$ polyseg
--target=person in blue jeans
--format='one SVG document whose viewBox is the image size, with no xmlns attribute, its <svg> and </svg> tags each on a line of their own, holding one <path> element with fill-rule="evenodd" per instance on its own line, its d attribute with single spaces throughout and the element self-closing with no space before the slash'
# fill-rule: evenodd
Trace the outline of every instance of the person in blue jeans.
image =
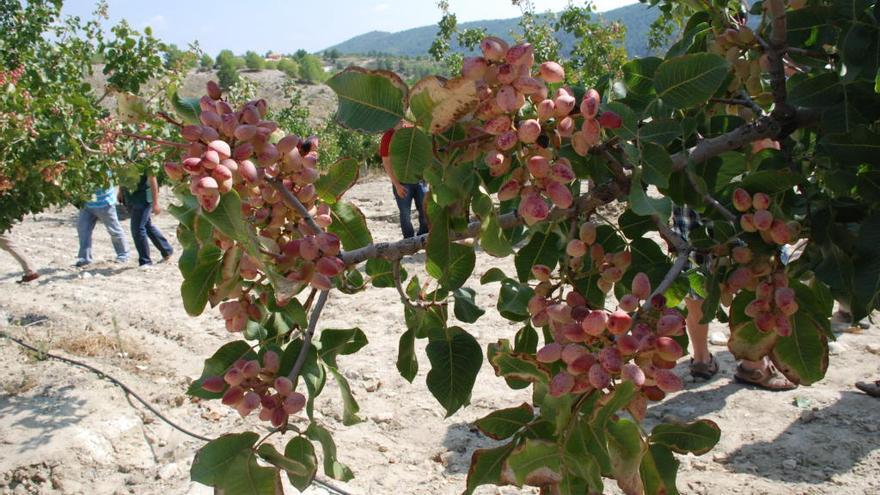
<svg viewBox="0 0 880 495">
<path fill-rule="evenodd" d="M 161 213 L 158 196 L 158 184 L 155 176 L 141 175 L 137 188 L 133 192 L 123 188 L 125 202 L 131 214 L 131 232 L 138 255 L 139 266 L 151 265 L 150 249 L 148 239 L 153 243 L 160 252 L 163 261 L 169 260 L 173 253 L 173 248 L 161 232 L 151 221 L 151 214 L 157 215 Z"/>
<path fill-rule="evenodd" d="M 428 223 L 425 211 L 425 198 L 427 191 L 427 187 L 424 182 L 412 183 L 401 183 L 396 177 L 393 171 L 390 160 L 390 142 L 395 129 L 389 129 L 382 137 L 379 152 L 384 168 L 392 183 L 392 190 L 399 212 L 399 220 L 404 238 L 410 238 L 416 235 L 422 235 L 428 233 Z M 419 228 L 417 234 L 412 224 L 411 217 L 412 205 L 415 202 L 419 220 Z"/>
<path fill-rule="evenodd" d="M 85 203 L 80 210 L 77 225 L 77 230 L 79 241 L 79 249 L 78 256 L 75 266 L 81 267 L 92 263 L 92 234 L 98 219 L 102 222 L 110 235 L 116 254 L 116 263 L 126 263 L 129 259 L 129 247 L 122 227 L 118 219 L 116 209 L 117 197 L 115 185 L 95 191 L 93 199 Z"/>
</svg>

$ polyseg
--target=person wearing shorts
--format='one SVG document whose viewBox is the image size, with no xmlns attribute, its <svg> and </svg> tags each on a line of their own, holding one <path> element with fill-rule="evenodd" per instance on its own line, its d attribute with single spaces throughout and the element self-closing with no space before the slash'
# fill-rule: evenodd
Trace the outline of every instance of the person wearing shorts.
<svg viewBox="0 0 880 495">
<path fill-rule="evenodd" d="M 692 291 L 685 299 L 687 310 L 686 325 L 693 353 L 690 364 L 690 373 L 695 379 L 710 380 L 718 371 L 718 364 L 708 347 L 709 324 L 700 323 L 703 317 L 702 306 L 704 300 Z M 738 363 L 735 375 L 736 381 L 766 389 L 777 391 L 793 389 L 797 386 L 785 378 L 766 357 L 759 361 L 749 361 L 743 360 Z M 696 211 L 686 206 L 675 205 L 673 209 L 672 229 L 687 242 L 692 231 L 705 225 Z M 710 261 L 706 255 L 696 254 L 690 263 L 705 267 Z"/>
</svg>

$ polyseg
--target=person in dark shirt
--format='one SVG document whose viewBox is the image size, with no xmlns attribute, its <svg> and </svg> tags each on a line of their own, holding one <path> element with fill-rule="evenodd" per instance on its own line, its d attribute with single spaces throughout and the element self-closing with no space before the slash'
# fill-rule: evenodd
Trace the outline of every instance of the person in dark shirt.
<svg viewBox="0 0 880 495">
<path fill-rule="evenodd" d="M 404 238 L 409 238 L 415 235 L 422 235 L 428 232 L 428 222 L 426 216 L 424 202 L 427 188 L 423 182 L 409 184 L 400 182 L 396 177 L 391 166 L 390 155 L 390 143 L 395 130 L 390 128 L 381 138 L 379 153 L 382 160 L 383 166 L 392 183 L 393 194 L 399 210 L 400 224 Z M 419 218 L 419 228 L 417 234 L 414 230 L 411 219 L 412 202 L 415 202 Z"/>
<path fill-rule="evenodd" d="M 124 198 L 131 214 L 131 232 L 138 255 L 139 266 L 152 265 L 148 237 L 161 253 L 162 261 L 168 260 L 173 255 L 173 248 L 161 232 L 151 221 L 151 214 L 159 215 L 161 211 L 159 204 L 157 179 L 153 176 L 141 175 L 137 188 L 133 191 L 124 190 Z"/>
</svg>

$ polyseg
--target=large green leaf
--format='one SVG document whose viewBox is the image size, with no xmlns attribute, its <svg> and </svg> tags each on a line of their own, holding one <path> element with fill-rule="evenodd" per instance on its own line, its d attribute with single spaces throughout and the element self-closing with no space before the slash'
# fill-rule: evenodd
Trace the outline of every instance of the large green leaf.
<svg viewBox="0 0 880 495">
<path fill-rule="evenodd" d="M 665 61 L 657 68 L 654 79 L 654 86 L 658 96 L 666 104 L 676 108 L 688 108 L 705 102 L 717 91 L 728 75 L 729 65 L 725 59 L 717 55 L 708 53 L 697 53 L 672 58 Z"/>
<path fill-rule="evenodd" d="M 672 172 L 673 163 L 670 156 L 662 146 L 649 142 L 642 143 L 641 158 L 642 167 L 643 171 L 642 176 L 645 181 L 660 188 L 665 188 L 669 186 L 669 178 Z"/>
<path fill-rule="evenodd" d="M 509 320 L 517 322 L 527 320 L 530 316 L 527 310 L 527 304 L 529 300 L 535 293 L 528 284 L 522 284 L 512 279 L 508 278 L 501 282 L 501 286 L 496 306 L 501 316 Z"/>
<path fill-rule="evenodd" d="M 611 463 L 611 470 L 620 488 L 627 494 L 643 494 L 643 487 L 640 474 L 640 468 L 643 456 L 647 450 L 647 444 L 643 441 L 638 426 L 635 422 L 625 419 L 621 419 L 607 423 L 607 432 L 608 450 Z"/>
<path fill-rule="evenodd" d="M 640 470 L 641 477 L 644 487 L 645 495 L 678 495 L 676 483 L 676 476 L 678 471 L 679 463 L 670 449 L 663 445 L 651 444 L 642 459 Z"/>
<path fill-rule="evenodd" d="M 701 455 L 709 451 L 716 445 L 720 438 L 720 429 L 717 424 L 710 420 L 703 419 L 690 423 L 666 423 L 655 426 L 652 431 L 649 441 L 667 446 L 675 452 L 681 454 L 690 453 Z"/>
<path fill-rule="evenodd" d="M 855 166 L 865 163 L 876 163 L 880 148 L 880 134 L 874 132 L 863 126 L 858 126 L 848 133 L 844 134 L 832 134 L 824 136 L 820 142 L 821 149 L 836 161 L 842 164 Z"/>
<path fill-rule="evenodd" d="M 223 474 L 222 480 L 217 485 L 217 492 L 221 495 L 276 495 L 276 488 L 280 479 L 278 469 L 260 466 L 257 462 L 255 454 L 249 451 L 241 451 L 229 464 Z"/>
<path fill-rule="evenodd" d="M 423 170 L 433 159 L 431 139 L 421 130 L 414 127 L 398 129 L 393 135 L 390 143 L 389 156 L 395 176 L 402 183 L 415 183 L 422 179 Z"/>
<path fill-rule="evenodd" d="M 290 475 L 294 475 L 298 477 L 305 477 L 309 475 L 309 470 L 304 464 L 299 461 L 282 454 L 272 445 L 268 443 L 262 443 L 257 450 L 257 453 L 262 459 L 279 468 L 284 470 Z"/>
<path fill-rule="evenodd" d="M 663 146 L 667 146 L 673 141 L 681 137 L 683 132 L 680 123 L 672 119 L 661 119 L 655 119 L 645 124 L 639 128 L 638 137 L 642 142 L 648 142 Z"/>
<path fill-rule="evenodd" d="M 545 383 L 549 382 L 550 377 L 548 373 L 538 362 L 532 354 L 528 353 L 517 353 L 510 350 L 509 341 L 502 340 L 497 343 L 489 345 L 489 360 L 495 371 L 496 375 L 508 379 L 512 379 L 530 382 Z"/>
<path fill-rule="evenodd" d="M 832 72 L 823 71 L 815 77 L 799 74 L 793 76 L 787 81 L 789 102 L 794 105 L 808 107 L 826 107 L 838 104 L 843 97 L 843 88 L 839 76 Z"/>
<path fill-rule="evenodd" d="M 364 421 L 356 414 L 360 411 L 359 406 L 351 390 L 351 388 L 346 378 L 333 366 L 328 366 L 327 369 L 337 383 L 339 388 L 343 405 L 343 418 L 342 423 L 346 426 L 350 426 Z"/>
<path fill-rule="evenodd" d="M 476 421 L 475 425 L 479 428 L 482 433 L 496 440 L 502 440 L 510 437 L 530 423 L 534 418 L 534 412 L 532 408 L 529 404 L 524 403 L 518 407 L 498 410 Z"/>
<path fill-rule="evenodd" d="M 737 359 L 743 359 L 757 361 L 768 355 L 776 344 L 779 335 L 775 332 L 762 332 L 758 329 L 753 320 L 744 313 L 745 308 L 755 297 L 754 292 L 741 291 L 733 300 L 730 310 L 730 321 L 731 335 L 728 341 L 728 348 Z"/>
<path fill-rule="evenodd" d="M 241 201 L 236 191 L 232 190 L 223 194 L 216 209 L 210 212 L 202 211 L 202 214 L 212 225 L 229 238 L 237 240 L 244 243 L 248 237 L 248 228 L 242 216 L 241 209 Z"/>
<path fill-rule="evenodd" d="M 650 95 L 654 93 L 654 78 L 657 68 L 662 64 L 663 60 L 657 57 L 646 57 L 632 60 L 625 64 L 622 68 L 624 76 L 624 82 L 628 91 L 640 95 Z"/>
<path fill-rule="evenodd" d="M 428 237 L 426 271 L 433 277 L 438 280 L 445 289 L 452 290 L 462 286 L 471 274 L 475 266 L 476 258 L 473 248 L 456 243 L 451 241 L 449 233 L 450 223 L 449 215 L 446 209 L 437 207 L 433 209 L 431 217 L 431 230 Z"/>
<path fill-rule="evenodd" d="M 323 452 L 323 463 L 324 473 L 334 479 L 342 481 L 348 481 L 354 478 L 352 471 L 345 465 L 339 462 L 336 457 L 337 453 L 336 446 L 329 431 L 313 421 L 309 426 L 305 433 L 308 438 L 321 444 Z"/>
<path fill-rule="evenodd" d="M 324 174 L 315 182 L 315 186 L 318 197 L 326 203 L 331 204 L 336 203 L 348 189 L 352 187 L 356 182 L 359 176 L 360 164 L 357 160 L 350 158 L 342 158 L 329 167 L 328 171 Z"/>
<path fill-rule="evenodd" d="M 475 380 L 483 361 L 482 351 L 479 344 L 474 337 L 458 327 L 449 327 L 446 339 L 431 339 L 426 348 L 426 353 L 431 364 L 431 369 L 428 373 L 426 381 L 429 390 L 445 409 L 448 417 L 469 402 Z"/>
<path fill-rule="evenodd" d="M 479 241 L 480 245 L 486 253 L 496 257 L 506 257 L 513 253 L 511 233 L 501 228 L 498 219 L 498 213 L 494 211 L 488 215 L 482 223 L 482 230 Z"/>
<path fill-rule="evenodd" d="M 211 441 L 198 450 L 191 466 L 190 475 L 192 480 L 209 486 L 216 486 L 222 481 L 225 474 L 237 460 L 237 456 L 241 453 L 251 454 L 251 449 L 259 438 L 258 434 L 251 432 L 236 434 L 228 434 Z"/>
<path fill-rule="evenodd" d="M 285 447 L 284 456 L 287 458 L 297 462 L 305 468 L 305 474 L 302 475 L 287 471 L 289 480 L 294 487 L 301 491 L 305 491 L 311 484 L 315 476 L 317 469 L 317 459 L 315 454 L 314 447 L 310 441 L 304 437 L 299 436 L 291 439 Z"/>
<path fill-rule="evenodd" d="M 214 245 L 206 245 L 199 250 L 195 268 L 188 275 L 184 280 L 181 286 L 181 293 L 185 309 L 190 316 L 197 316 L 202 313 L 208 301 L 209 292 L 213 288 L 222 267 L 222 251 Z"/>
<path fill-rule="evenodd" d="M 328 229 L 329 232 L 336 234 L 339 238 L 344 249 L 349 251 L 372 244 L 372 236 L 366 224 L 366 220 L 364 215 L 358 207 L 353 204 L 348 202 L 340 201 L 331 206 L 331 212 L 332 222 Z"/>
<path fill-rule="evenodd" d="M 792 321 L 792 334 L 785 337 L 779 337 L 771 354 L 772 360 L 783 374 L 794 383 L 798 384 L 809 385 L 818 381 L 824 377 L 828 364 L 828 352 L 827 337 L 806 312 L 800 311 L 791 317 Z"/>
<path fill-rule="evenodd" d="M 643 188 L 639 179 L 639 175 L 637 172 L 633 177 L 628 200 L 631 210 L 636 214 L 642 216 L 647 216 L 658 215 L 664 221 L 668 219 L 671 215 L 672 209 L 672 204 L 670 199 L 666 197 L 660 198 L 653 198 L 648 196 Z"/>
<path fill-rule="evenodd" d="M 337 121 L 346 127 L 356 130 L 372 133 L 382 132 L 395 126 L 405 115 L 405 109 L 407 105 L 408 89 L 405 83 L 394 73 L 383 71 L 372 71 L 356 67 L 350 67 L 334 75 L 326 84 L 335 92 L 338 98 Z"/>
<path fill-rule="evenodd" d="M 171 85 L 167 95 L 177 116 L 187 124 L 200 124 L 200 116 L 201 110 L 199 102 L 200 97 L 189 97 L 183 98 L 179 96 L 176 85 Z"/>
<path fill-rule="evenodd" d="M 507 458 L 515 446 L 512 442 L 495 448 L 485 449 L 478 449 L 474 451 L 467 477 L 466 489 L 462 495 L 471 495 L 476 488 L 482 485 L 491 484 L 499 485 L 508 484 L 502 480 L 502 469 Z"/>
<path fill-rule="evenodd" d="M 531 276 L 531 271 L 532 267 L 538 264 L 547 265 L 552 271 L 556 266 L 557 262 L 562 252 L 562 239 L 557 233 L 551 232 L 546 234 L 542 232 L 535 232 L 527 244 L 520 249 L 515 256 L 514 263 L 516 267 L 518 279 L 522 282 L 527 282 Z"/>
<path fill-rule="evenodd" d="M 528 439 L 512 451 L 505 462 L 513 474 L 517 485 L 545 486 L 559 483 L 563 477 L 563 459 L 558 445 L 544 440 Z"/>
</svg>

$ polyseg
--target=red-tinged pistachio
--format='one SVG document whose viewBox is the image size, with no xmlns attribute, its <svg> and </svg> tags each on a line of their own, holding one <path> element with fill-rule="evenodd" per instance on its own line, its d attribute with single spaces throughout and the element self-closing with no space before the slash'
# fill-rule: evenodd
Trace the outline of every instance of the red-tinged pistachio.
<svg viewBox="0 0 880 495">
<path fill-rule="evenodd" d="M 248 143 L 243 143 L 237 146 L 233 152 L 232 158 L 236 160 L 242 160 L 250 158 L 252 156 L 254 149 L 252 144 Z"/>
<path fill-rule="evenodd" d="M 510 65 L 531 67 L 533 59 L 534 50 L 531 44 L 527 43 L 516 45 L 508 49 L 505 55 L 505 59 Z"/>
<path fill-rule="evenodd" d="M 515 179 L 511 179 L 504 184 L 499 190 L 497 194 L 499 201 L 507 201 L 513 199 L 518 196 L 520 191 L 521 187 L 520 183 Z"/>
<path fill-rule="evenodd" d="M 222 121 L 220 115 L 213 111 L 202 111 L 200 114 L 200 120 L 203 125 L 209 126 L 215 128 L 215 129 L 221 127 Z"/>
<path fill-rule="evenodd" d="M 217 113 L 221 115 L 230 114 L 234 112 L 231 106 L 227 102 L 223 101 L 217 101 L 215 105 L 215 110 L 216 108 Z"/>
<path fill-rule="evenodd" d="M 503 64 L 498 67 L 496 76 L 498 83 L 504 85 L 510 85 L 517 79 L 518 75 L 516 68 L 508 64 Z"/>
<path fill-rule="evenodd" d="M 489 120 L 484 124 L 483 128 L 486 133 L 493 135 L 498 135 L 511 129 L 512 121 L 509 115 L 500 115 Z"/>
<path fill-rule="evenodd" d="M 550 395 L 557 397 L 569 393 L 575 385 L 575 380 L 573 376 L 566 372 L 560 372 L 551 379 L 549 390 Z"/>
<path fill-rule="evenodd" d="M 483 39 L 480 44 L 481 49 L 485 58 L 492 61 L 500 61 L 504 60 L 509 45 L 503 40 L 499 38 L 490 36 Z"/>
<path fill-rule="evenodd" d="M 332 286 L 332 282 L 329 277 L 323 274 L 319 273 L 315 273 L 312 278 L 310 282 L 311 287 L 318 290 L 329 290 Z"/>
<path fill-rule="evenodd" d="M 632 322 L 632 317 L 627 313 L 620 310 L 612 312 L 608 319 L 608 330 L 614 335 L 622 335 L 628 330 Z"/>
<path fill-rule="evenodd" d="M 562 118 L 568 116 L 574 108 L 576 104 L 576 99 L 572 96 L 566 93 L 557 95 L 554 100 L 555 106 L 555 116 L 558 118 Z"/>
<path fill-rule="evenodd" d="M 551 200 L 555 206 L 565 209 L 570 207 L 573 203 L 573 195 L 566 185 L 559 182 L 552 181 L 546 184 L 546 191 L 547 195 Z"/>
<path fill-rule="evenodd" d="M 218 83 L 212 80 L 206 83 L 206 87 L 207 93 L 210 98 L 214 100 L 218 100 L 222 97 L 222 92 L 220 87 Z"/>
<path fill-rule="evenodd" d="M 520 105 L 518 103 L 518 94 L 516 89 L 513 86 L 505 85 L 498 89 L 496 96 L 496 102 L 501 110 L 506 113 L 512 113 L 519 109 Z"/>
<path fill-rule="evenodd" d="M 583 97 L 580 107 L 581 114 L 587 119 L 593 119 L 597 115 L 601 102 L 601 98 L 598 92 L 595 89 L 591 88 L 586 91 Z"/>
<path fill-rule="evenodd" d="M 224 141 L 220 140 L 214 140 L 209 143 L 208 146 L 209 149 L 215 151 L 218 155 L 220 160 L 226 159 L 230 157 L 231 153 L 229 144 Z"/>
<path fill-rule="evenodd" d="M 740 217 L 740 225 L 744 232 L 756 232 L 757 228 L 754 222 L 754 218 L 753 214 L 745 214 Z"/>
<path fill-rule="evenodd" d="M 184 139 L 188 141 L 197 141 L 201 138 L 202 134 L 202 126 L 198 125 L 185 125 L 181 130 L 181 134 Z"/>
<path fill-rule="evenodd" d="M 563 117 L 557 124 L 556 129 L 560 136 L 561 137 L 570 137 L 574 134 L 575 130 L 575 122 L 573 118 L 569 117 Z"/>
<path fill-rule="evenodd" d="M 756 210 L 753 216 L 755 228 L 760 231 L 766 231 L 770 229 L 773 223 L 773 215 L 768 210 L 760 209 Z"/>
<path fill-rule="evenodd" d="M 246 159 L 239 162 L 239 167 L 238 172 L 244 181 L 252 184 L 258 182 L 259 178 L 259 174 L 257 169 L 255 165 L 249 160 Z"/>
<path fill-rule="evenodd" d="M 555 102 L 551 99 L 544 99 L 538 103 L 536 109 L 539 120 L 547 120 L 555 116 Z"/>
<path fill-rule="evenodd" d="M 236 127 L 234 131 L 234 137 L 239 140 L 246 141 L 250 140 L 256 135 L 257 129 L 256 125 L 248 124 L 241 124 Z"/>
<path fill-rule="evenodd" d="M 548 204 L 539 196 L 531 195 L 522 200 L 519 206 L 519 213 L 528 225 L 532 225 L 547 218 L 550 210 Z"/>
<path fill-rule="evenodd" d="M 536 119 L 527 119 L 519 122 L 518 135 L 520 141 L 528 144 L 533 143 L 537 140 L 541 133 L 541 125 Z"/>
<path fill-rule="evenodd" d="M 344 262 L 335 256 L 324 256 L 317 261 L 316 266 L 317 272 L 330 277 L 340 274 L 345 268 Z"/>
<path fill-rule="evenodd" d="M 513 86 L 521 93 L 527 95 L 534 95 L 539 94 L 543 91 L 546 91 L 546 86 L 541 80 L 528 76 L 521 76 L 513 81 Z"/>
<path fill-rule="evenodd" d="M 219 138 L 219 134 L 218 131 L 211 127 L 207 126 L 202 126 L 201 133 L 201 140 L 206 142 L 210 142 L 215 140 Z"/>
<path fill-rule="evenodd" d="M 638 299 L 645 300 L 651 295 L 651 283 L 647 275 L 643 272 L 639 272 L 634 276 L 632 283 L 632 294 L 638 298 Z"/>
<path fill-rule="evenodd" d="M 215 101 L 207 95 L 200 97 L 199 103 L 200 109 L 202 112 L 207 111 L 215 112 Z"/>
<path fill-rule="evenodd" d="M 557 182 L 565 184 L 570 183 L 576 179 L 576 177 L 571 167 L 566 160 L 564 161 L 560 160 L 551 167 L 550 177 Z"/>
<path fill-rule="evenodd" d="M 749 193 L 745 189 L 741 188 L 736 188 L 733 193 L 732 198 L 733 204 L 736 210 L 740 212 L 746 212 L 751 208 L 752 204 L 752 199 Z"/>
<path fill-rule="evenodd" d="M 563 67 L 559 64 L 553 61 L 549 61 L 541 64 L 539 68 L 539 73 L 541 78 L 548 83 L 559 83 L 564 81 L 565 75 Z"/>
<path fill-rule="evenodd" d="M 511 130 L 512 131 L 507 131 L 495 137 L 495 144 L 496 148 L 502 151 L 507 151 L 513 149 L 518 143 L 518 136 L 516 132 Z"/>
<path fill-rule="evenodd" d="M 164 165 L 164 169 L 169 178 L 175 181 L 183 180 L 184 171 L 181 164 L 176 162 L 166 162 Z"/>
<path fill-rule="evenodd" d="M 297 147 L 300 143 L 300 138 L 295 135 L 286 135 L 276 143 L 276 148 L 280 154 L 284 155 L 298 148 Z"/>
<path fill-rule="evenodd" d="M 488 68 L 488 62 L 482 57 L 465 57 L 462 62 L 462 68 L 461 73 L 463 78 L 470 80 L 478 80 L 483 78 Z"/>
<path fill-rule="evenodd" d="M 256 107 L 251 105 L 247 105 L 242 109 L 242 113 L 240 119 L 241 122 L 247 124 L 256 125 L 261 119 L 259 112 Z"/>
<path fill-rule="evenodd" d="M 609 129 L 619 129 L 622 125 L 622 118 L 616 113 L 612 111 L 605 111 L 599 116 L 598 121 L 599 125 L 604 128 Z"/>
</svg>

